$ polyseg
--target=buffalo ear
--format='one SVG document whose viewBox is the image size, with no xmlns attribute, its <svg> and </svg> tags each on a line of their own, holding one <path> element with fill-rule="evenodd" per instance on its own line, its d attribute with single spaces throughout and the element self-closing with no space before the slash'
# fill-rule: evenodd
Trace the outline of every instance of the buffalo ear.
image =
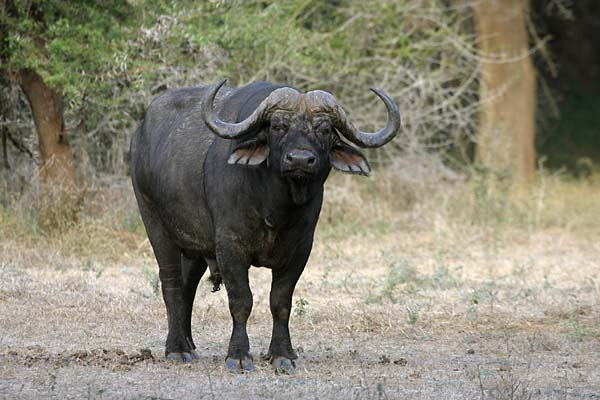
<svg viewBox="0 0 600 400">
<path fill-rule="evenodd" d="M 336 169 L 343 172 L 353 174 L 358 174 L 366 176 L 369 176 L 371 169 L 365 156 L 357 150 L 346 143 L 338 142 L 330 151 L 330 161 L 332 166 Z"/>
<path fill-rule="evenodd" d="M 267 160 L 270 150 L 268 144 L 264 142 L 253 139 L 238 144 L 232 152 L 228 160 L 228 164 L 235 164 L 255 166 L 258 165 Z"/>
</svg>

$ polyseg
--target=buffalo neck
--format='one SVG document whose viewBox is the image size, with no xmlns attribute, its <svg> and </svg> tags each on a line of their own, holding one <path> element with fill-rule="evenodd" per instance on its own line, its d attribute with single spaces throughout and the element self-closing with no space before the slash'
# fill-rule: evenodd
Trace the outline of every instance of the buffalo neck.
<svg viewBox="0 0 600 400">
<path fill-rule="evenodd" d="M 281 175 L 281 173 L 265 163 L 257 168 L 244 168 L 244 179 L 251 184 L 252 190 L 250 196 L 250 203 L 265 221 L 267 225 L 279 226 L 279 221 L 285 220 L 293 223 L 294 219 L 301 218 L 305 215 L 314 213 L 315 209 L 320 210 L 323 197 L 324 184 L 329 171 L 325 171 L 314 178 L 304 183 L 307 197 L 301 204 L 294 200 L 290 179 Z"/>
</svg>

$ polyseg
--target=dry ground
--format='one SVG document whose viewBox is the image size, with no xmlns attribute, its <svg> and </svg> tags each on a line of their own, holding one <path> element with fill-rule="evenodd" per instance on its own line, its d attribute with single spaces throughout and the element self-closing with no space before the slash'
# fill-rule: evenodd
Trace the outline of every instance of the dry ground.
<svg viewBox="0 0 600 400">
<path fill-rule="evenodd" d="M 175 365 L 163 360 L 166 319 L 153 260 L 125 185 L 102 194 L 99 203 L 120 205 L 110 218 L 87 209 L 90 217 L 77 226 L 52 234 L 28 230 L 13 211 L 3 210 L 0 246 L 0 397 L 14 399 L 42 398 L 143 399 L 215 398 L 409 399 L 600 399 L 600 185 L 589 183 L 569 184 L 545 182 L 523 197 L 508 197 L 495 185 L 474 186 L 465 184 L 431 196 L 431 188 L 407 195 L 403 188 L 356 187 L 341 178 L 331 187 L 311 260 L 297 288 L 291 327 L 293 340 L 302 360 L 296 375 L 278 377 L 260 356 L 268 347 L 271 324 L 268 306 L 269 270 L 251 268 L 254 309 L 248 326 L 257 372 L 237 376 L 224 370 L 224 356 L 231 327 L 224 292 L 210 293 L 210 285 L 204 281 L 198 292 L 192 328 L 202 359 L 190 365 Z M 376 191 L 383 200 L 369 196 Z"/>
</svg>

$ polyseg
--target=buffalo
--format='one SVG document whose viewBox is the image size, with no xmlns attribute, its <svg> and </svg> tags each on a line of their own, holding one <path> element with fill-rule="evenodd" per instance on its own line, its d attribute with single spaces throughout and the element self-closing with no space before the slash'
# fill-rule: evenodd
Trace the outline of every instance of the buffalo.
<svg viewBox="0 0 600 400">
<path fill-rule="evenodd" d="M 332 168 L 350 174 L 369 175 L 370 167 L 365 156 L 343 139 L 360 147 L 371 148 L 383 146 L 396 136 L 401 126 L 400 112 L 394 101 L 381 90 L 371 89 L 385 104 L 388 116 L 386 126 L 374 133 L 362 132 L 353 125 L 340 105 L 330 93 L 318 90 L 302 93 L 294 88 L 265 82 L 254 83 L 237 89 L 224 87 L 224 80 L 215 85 L 171 90 L 153 99 L 131 142 L 131 174 L 135 194 L 143 222 L 157 261 L 168 321 L 165 355 L 168 360 L 188 362 L 198 358 L 191 331 L 191 315 L 198 283 L 208 267 L 215 291 L 222 281 L 226 289 L 233 326 L 225 364 L 232 371 L 242 372 L 254 370 L 246 327 L 254 303 L 247 276 L 250 266 L 270 268 L 273 275 L 269 301 L 274 325 L 267 358 L 278 371 L 291 372 L 295 369 L 297 356 L 291 344 L 289 325 L 293 291 L 310 255 L 316 226 L 322 205 L 324 184 Z"/>
</svg>

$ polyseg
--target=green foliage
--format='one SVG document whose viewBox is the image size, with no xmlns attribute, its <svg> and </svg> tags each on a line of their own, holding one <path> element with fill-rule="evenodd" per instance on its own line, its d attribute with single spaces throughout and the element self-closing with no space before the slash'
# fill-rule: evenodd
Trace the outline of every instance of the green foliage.
<svg viewBox="0 0 600 400">
<path fill-rule="evenodd" d="M 420 116 L 405 119 L 405 136 L 411 135 L 406 144 L 398 140 L 377 154 L 396 154 L 400 148 L 424 144 L 442 147 L 470 134 L 474 128 L 471 106 L 475 89 L 472 78 L 477 62 L 464 54 L 469 51 L 468 41 L 463 41 L 458 13 L 448 10 L 443 0 L 384 0 L 376 2 L 353 0 L 318 1 L 314 0 L 264 1 L 212 0 L 199 2 L 188 0 L 107 0 L 24 0 L 10 0 L 1 15 L 3 40 L 0 45 L 1 73 L 17 71 L 22 68 L 33 69 L 65 96 L 66 119 L 71 145 L 84 149 L 93 171 L 124 173 L 126 169 L 125 154 L 128 140 L 151 98 L 165 89 L 210 83 L 227 76 L 232 86 L 259 80 L 268 80 L 289 84 L 305 90 L 319 88 L 335 93 L 360 128 L 367 130 L 379 127 L 386 111 L 367 88 L 372 86 L 382 88 L 398 101 L 404 114 Z"/>
<path fill-rule="evenodd" d="M 330 2 L 311 0 L 295 0 L 283 2 L 257 1 L 227 1 L 210 3 L 214 6 L 201 8 L 181 22 L 185 27 L 185 35 L 196 41 L 214 43 L 227 52 L 229 60 L 224 72 L 237 83 L 263 78 L 287 80 L 291 78 L 305 88 L 325 83 L 343 89 L 344 82 L 330 78 L 343 76 L 366 81 L 375 81 L 382 78 L 373 73 L 387 60 L 395 60 L 422 67 L 433 62 L 439 68 L 445 67 L 451 52 L 439 47 L 439 41 L 431 39 L 440 38 L 449 33 L 449 25 L 456 16 L 449 12 L 443 12 L 442 2 L 422 4 L 423 14 L 415 12 L 419 2 L 410 0 L 367 2 L 356 0 L 341 0 Z M 411 38 L 406 32 L 411 29 Z"/>
<path fill-rule="evenodd" d="M 137 22 L 136 16 L 137 10 L 130 3 L 118 0 L 98 1 L 80 0 L 76 1 L 44 0 L 32 0 L 30 1 L 9 1 L 6 9 L 2 16 L 2 22 L 6 29 L 6 35 L 1 46 L 2 68 L 13 72 L 22 69 L 35 70 L 49 86 L 59 88 L 68 99 L 70 107 L 77 107 L 85 96 L 99 95 L 104 97 L 111 88 L 111 79 L 126 72 L 128 67 L 126 60 L 128 35 Z"/>
</svg>

